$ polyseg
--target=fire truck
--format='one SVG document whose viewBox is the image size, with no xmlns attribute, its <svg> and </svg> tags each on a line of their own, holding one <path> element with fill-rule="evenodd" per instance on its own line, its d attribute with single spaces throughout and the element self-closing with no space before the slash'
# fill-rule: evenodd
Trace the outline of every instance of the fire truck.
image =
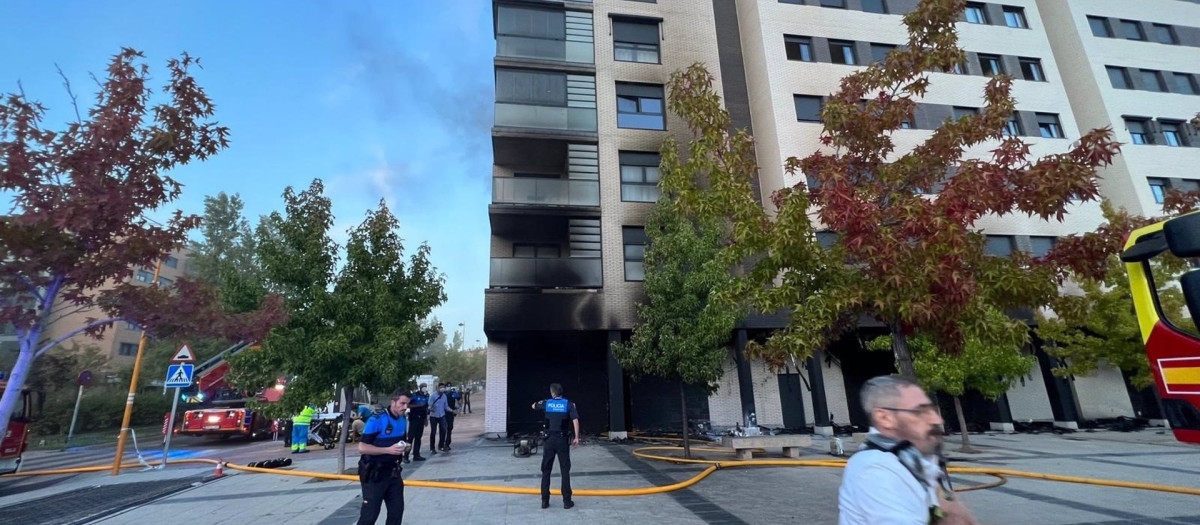
<svg viewBox="0 0 1200 525">
<path fill-rule="evenodd" d="M 1137 229 L 1130 234 L 1121 257 L 1127 271 L 1137 319 L 1165 417 L 1176 439 L 1183 442 L 1200 444 L 1200 338 L 1197 334 L 1200 318 L 1200 268 L 1196 267 L 1195 260 L 1200 257 L 1200 212 L 1195 212 Z M 1178 283 L 1155 283 L 1150 264 L 1153 259 L 1169 254 L 1189 260 L 1189 270 L 1179 277 Z M 1173 320 L 1163 312 L 1159 298 L 1158 289 L 1176 285 L 1183 293 L 1191 320 Z"/>
<path fill-rule="evenodd" d="M 230 370 L 228 359 L 248 349 L 258 349 L 257 345 L 241 343 L 226 350 L 217 356 L 197 366 L 195 372 L 195 386 L 180 395 L 186 403 L 200 405 L 195 408 L 185 411 L 178 426 L 173 430 L 177 434 L 196 436 L 212 436 L 225 438 L 239 436 L 253 439 L 271 435 L 273 421 L 248 407 L 249 401 L 276 402 L 282 394 L 282 389 L 275 387 L 256 393 L 241 391 L 228 384 L 226 377 Z"/>
<path fill-rule="evenodd" d="M 31 422 L 32 407 L 29 389 L 22 389 L 21 395 L 0 440 L 0 474 L 16 473 L 20 468 L 22 457 L 28 445 L 28 435 Z M 0 395 L 8 386 L 7 380 L 0 380 Z"/>
</svg>

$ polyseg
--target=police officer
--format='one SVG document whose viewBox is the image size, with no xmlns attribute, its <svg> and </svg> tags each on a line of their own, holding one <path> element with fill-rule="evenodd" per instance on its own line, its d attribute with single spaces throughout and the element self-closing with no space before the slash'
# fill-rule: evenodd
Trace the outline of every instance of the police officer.
<svg viewBox="0 0 1200 525">
<path fill-rule="evenodd" d="M 461 409 L 461 395 L 458 391 L 457 387 L 449 387 L 447 394 L 448 401 L 446 415 L 446 436 L 444 450 L 451 451 L 452 434 L 454 427 L 455 418 L 456 418 Z"/>
<path fill-rule="evenodd" d="M 428 419 L 428 406 L 429 396 L 426 383 L 420 383 L 418 391 L 414 392 L 409 407 L 409 414 L 408 421 L 411 428 L 408 433 L 408 437 L 411 447 L 410 451 L 414 461 L 423 461 L 426 459 L 421 454 L 421 442 L 425 426 Z"/>
<path fill-rule="evenodd" d="M 401 525 L 404 503 L 401 458 L 409 447 L 406 440 L 407 426 L 404 415 L 411 399 L 410 394 L 399 388 L 391 397 L 391 402 L 387 409 L 373 415 L 365 426 L 362 438 L 358 445 L 361 455 L 358 466 L 363 500 L 358 525 L 374 525 L 378 517 L 382 503 L 387 505 L 386 525 Z"/>
<path fill-rule="evenodd" d="M 569 474 L 571 466 L 570 457 L 570 448 L 579 447 L 579 418 L 575 404 L 562 397 L 563 389 L 559 383 L 551 383 L 550 388 L 551 399 L 539 401 L 531 406 L 535 410 L 544 411 L 546 430 L 546 438 L 543 445 L 543 457 L 541 465 L 542 478 L 541 483 L 541 509 L 549 508 L 550 492 L 550 480 L 555 455 L 558 459 L 562 481 L 562 493 L 565 509 L 570 509 L 574 506 Z"/>
</svg>

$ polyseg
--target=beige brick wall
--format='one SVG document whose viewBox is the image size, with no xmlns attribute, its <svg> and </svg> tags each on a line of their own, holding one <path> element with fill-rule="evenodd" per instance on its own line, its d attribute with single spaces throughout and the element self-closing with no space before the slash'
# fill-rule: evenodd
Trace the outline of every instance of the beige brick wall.
<svg viewBox="0 0 1200 525">
<path fill-rule="evenodd" d="M 741 401 L 736 363 L 731 354 L 725 361 L 725 372 L 719 383 L 718 390 L 709 397 L 709 419 L 714 428 L 721 429 L 734 426 L 742 423 Z"/>
<path fill-rule="evenodd" d="M 507 344 L 489 340 L 486 349 L 486 387 L 484 433 L 489 434 L 495 433 L 503 435 L 507 433 L 507 389 L 508 357 Z"/>
</svg>

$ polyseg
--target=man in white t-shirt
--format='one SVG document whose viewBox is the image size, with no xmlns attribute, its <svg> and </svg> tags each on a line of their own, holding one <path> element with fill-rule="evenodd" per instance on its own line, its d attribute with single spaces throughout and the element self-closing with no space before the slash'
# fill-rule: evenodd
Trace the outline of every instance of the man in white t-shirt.
<svg viewBox="0 0 1200 525">
<path fill-rule="evenodd" d="M 839 494 L 839 525 L 951 525 L 976 523 L 968 510 L 952 491 L 939 460 L 942 435 L 939 427 L 943 422 L 934 404 L 918 384 L 898 376 L 878 376 L 865 383 L 859 397 L 872 426 L 863 450 L 854 454 L 847 464 Z"/>
</svg>

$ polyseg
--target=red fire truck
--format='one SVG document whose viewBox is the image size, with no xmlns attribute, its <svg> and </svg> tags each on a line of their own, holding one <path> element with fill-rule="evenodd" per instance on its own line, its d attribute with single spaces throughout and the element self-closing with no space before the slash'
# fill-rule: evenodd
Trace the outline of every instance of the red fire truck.
<svg viewBox="0 0 1200 525">
<path fill-rule="evenodd" d="M 269 388 L 257 394 L 250 394 L 231 387 L 226 380 L 230 365 L 227 359 L 247 349 L 258 349 L 257 345 L 241 344 L 233 347 L 196 367 L 195 375 L 196 387 L 183 395 L 185 402 L 201 405 L 196 408 L 186 411 L 174 433 L 193 436 L 214 436 L 223 437 L 242 436 L 252 439 L 271 435 L 272 421 L 261 414 L 248 408 L 247 404 L 252 400 L 276 402 L 283 393 L 279 388 Z"/>
<path fill-rule="evenodd" d="M 31 421 L 32 406 L 29 390 L 23 389 L 17 404 L 0 441 L 0 475 L 19 471 L 22 456 L 27 447 L 28 434 Z M 0 395 L 7 388 L 8 382 L 0 379 Z"/>
</svg>

